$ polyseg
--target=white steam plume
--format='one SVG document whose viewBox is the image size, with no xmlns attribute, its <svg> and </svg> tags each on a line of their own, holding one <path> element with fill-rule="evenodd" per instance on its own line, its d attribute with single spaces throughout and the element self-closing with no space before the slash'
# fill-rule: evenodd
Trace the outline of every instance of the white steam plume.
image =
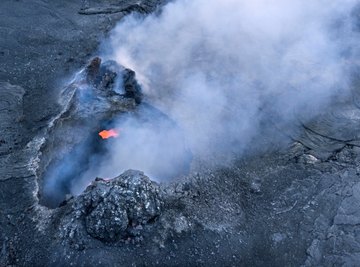
<svg viewBox="0 0 360 267">
<path fill-rule="evenodd" d="M 332 97 L 349 94 L 350 62 L 358 56 L 355 42 L 357 36 L 350 13 L 358 1 L 354 0 L 290 0 L 179 0 L 165 5 L 160 15 L 151 15 L 144 18 L 134 15 L 128 17 L 120 23 L 112 33 L 106 56 L 135 71 L 149 101 L 174 119 L 183 131 L 186 142 L 194 155 L 198 157 L 231 152 L 241 153 L 264 132 L 264 122 L 274 120 L 283 125 L 289 125 L 301 114 L 302 118 L 309 119 L 328 104 Z M 154 163 L 151 155 L 164 155 L 161 159 L 167 166 L 166 159 L 177 153 L 176 148 L 170 145 L 153 145 L 155 135 L 176 139 L 172 132 L 159 127 L 158 132 L 149 132 L 142 128 L 147 126 L 138 125 L 134 133 L 137 138 L 120 139 L 111 151 L 112 159 L 104 164 L 100 170 L 116 174 L 126 168 L 138 168 L 150 174 L 162 166 Z M 132 153 L 136 147 L 141 153 Z"/>
</svg>

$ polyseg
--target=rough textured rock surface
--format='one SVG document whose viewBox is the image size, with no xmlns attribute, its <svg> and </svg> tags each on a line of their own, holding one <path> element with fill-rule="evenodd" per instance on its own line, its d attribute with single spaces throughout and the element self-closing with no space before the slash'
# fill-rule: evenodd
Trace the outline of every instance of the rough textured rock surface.
<svg viewBox="0 0 360 267">
<path fill-rule="evenodd" d="M 137 171 L 128 171 L 111 180 L 104 180 L 99 178 L 89 185 L 83 194 L 73 200 L 73 210 L 70 216 L 74 216 L 78 220 L 80 225 L 84 224 L 87 232 L 94 238 L 107 242 L 112 242 L 133 237 L 140 236 L 141 230 L 143 226 L 154 221 L 161 213 L 163 203 L 158 184 L 153 182 L 141 172 Z M 77 225 L 66 227 L 66 231 L 72 232 Z"/>
</svg>

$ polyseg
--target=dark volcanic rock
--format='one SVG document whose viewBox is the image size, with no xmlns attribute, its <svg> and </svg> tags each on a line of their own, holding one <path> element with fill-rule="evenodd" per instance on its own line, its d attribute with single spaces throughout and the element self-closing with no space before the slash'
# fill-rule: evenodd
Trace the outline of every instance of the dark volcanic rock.
<svg viewBox="0 0 360 267">
<path fill-rule="evenodd" d="M 86 67 L 85 72 L 86 70 L 86 74 L 87 82 L 90 84 L 94 83 L 97 77 L 100 74 L 101 58 L 97 57 L 94 57 Z"/>
<path fill-rule="evenodd" d="M 134 237 L 140 235 L 143 226 L 154 221 L 161 214 L 163 203 L 162 197 L 158 185 L 142 173 L 143 172 L 130 170 L 111 180 L 96 179 L 91 185 L 89 185 L 83 194 L 73 200 L 72 211 L 69 216 L 74 216 L 76 223 L 72 223 L 70 227 L 71 231 L 75 228 L 79 228 L 79 225 L 85 225 L 86 232 L 95 238 L 107 242 L 111 242 L 130 237 Z M 70 229 L 66 228 L 66 232 Z"/>
<path fill-rule="evenodd" d="M 135 99 L 136 103 L 140 103 L 142 99 L 141 87 L 140 86 L 137 82 L 135 78 L 135 72 L 129 69 L 125 69 L 123 73 L 123 80 L 125 92 L 125 96 L 131 98 Z"/>
<path fill-rule="evenodd" d="M 125 97 L 134 99 L 137 104 L 140 104 L 143 96 L 141 87 L 137 81 L 135 72 L 133 70 L 120 66 L 114 61 L 108 61 L 101 65 L 101 60 L 99 57 L 95 57 L 86 68 L 87 81 L 98 89 L 105 90 L 122 91 L 122 88 L 116 88 L 116 86 L 122 86 L 124 91 L 124 95 Z M 119 79 L 118 81 L 115 79 Z"/>
<path fill-rule="evenodd" d="M 123 67 L 118 65 L 115 61 L 107 61 L 101 64 L 102 60 L 98 57 L 94 57 L 90 62 L 85 69 L 86 83 L 91 86 L 99 90 L 105 91 L 109 95 L 115 95 L 121 93 L 124 97 L 129 98 L 135 100 L 136 104 L 140 104 L 143 98 L 142 91 L 141 87 L 137 81 L 136 76 L 134 71 Z"/>
<path fill-rule="evenodd" d="M 303 130 L 300 136 L 293 138 L 297 140 L 307 148 L 307 153 L 312 155 L 321 160 L 326 160 L 333 156 L 347 145 L 354 146 L 360 146 L 360 110 L 353 101 L 339 101 L 334 103 L 327 109 L 310 121 L 303 123 Z"/>
</svg>

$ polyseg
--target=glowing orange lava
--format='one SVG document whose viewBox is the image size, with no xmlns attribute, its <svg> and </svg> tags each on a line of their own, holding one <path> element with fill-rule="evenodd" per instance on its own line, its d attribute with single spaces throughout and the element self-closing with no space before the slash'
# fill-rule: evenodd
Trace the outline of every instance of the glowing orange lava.
<svg viewBox="0 0 360 267">
<path fill-rule="evenodd" d="M 103 139 L 107 139 L 109 138 L 116 137 L 120 134 L 119 133 L 118 131 L 114 129 L 109 129 L 111 130 L 104 130 L 100 132 L 99 131 L 99 136 Z"/>
</svg>

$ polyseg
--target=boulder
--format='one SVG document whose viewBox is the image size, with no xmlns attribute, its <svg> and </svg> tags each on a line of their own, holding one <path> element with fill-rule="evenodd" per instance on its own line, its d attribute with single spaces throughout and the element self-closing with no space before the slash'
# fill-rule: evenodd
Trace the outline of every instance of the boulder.
<svg viewBox="0 0 360 267">
<path fill-rule="evenodd" d="M 85 223 L 86 232 L 94 238 L 98 239 L 105 242 L 113 242 L 122 239 L 139 235 L 143 226 L 155 221 L 157 217 L 161 214 L 163 203 L 159 187 L 156 183 L 152 181 L 140 171 L 128 170 L 121 175 L 111 180 L 106 180 L 98 178 L 78 197 L 74 200 L 73 207 L 74 212 L 79 220 Z"/>
</svg>

